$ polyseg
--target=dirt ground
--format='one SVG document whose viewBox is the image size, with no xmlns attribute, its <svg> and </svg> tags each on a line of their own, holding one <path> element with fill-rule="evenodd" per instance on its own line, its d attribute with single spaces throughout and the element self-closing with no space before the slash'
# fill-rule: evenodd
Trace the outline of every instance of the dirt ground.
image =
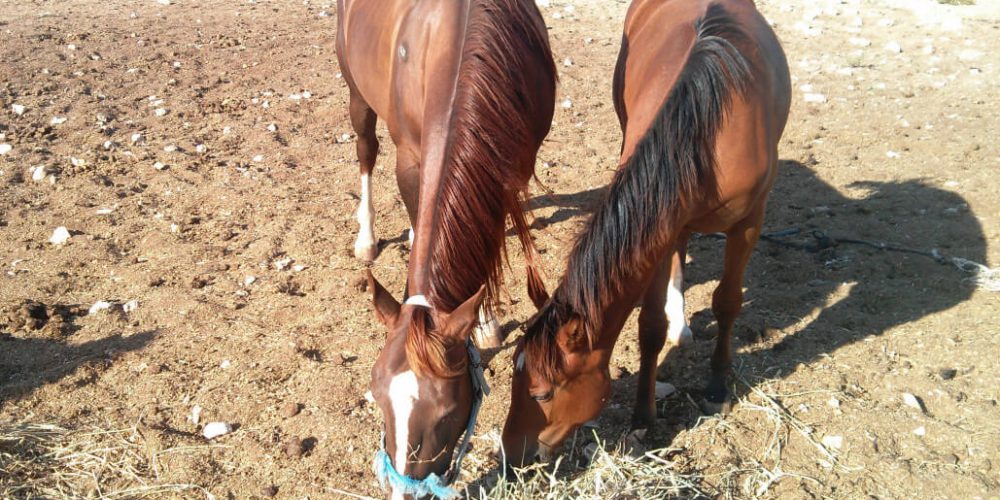
<svg viewBox="0 0 1000 500">
<path fill-rule="evenodd" d="M 105 475 L 102 492 L 144 485 L 199 485 L 156 494 L 167 497 L 338 497 L 336 490 L 380 496 L 370 465 L 381 429 L 380 414 L 364 397 L 371 367 L 385 336 L 359 283 L 365 266 L 352 257 L 358 177 L 346 90 L 335 59 L 335 6 L 313 1 L 0 1 L 0 144 L 10 144 L 0 163 L 0 424 L 49 423 L 72 429 L 132 429 L 146 467 L 137 479 Z M 1000 36 L 1000 1 L 978 0 L 976 5 L 940 5 L 934 1 L 858 0 L 803 2 L 768 0 L 757 2 L 784 42 L 795 88 L 791 119 L 781 142 L 782 169 L 770 202 L 765 231 L 801 230 L 781 240 L 814 246 L 810 231 L 940 253 L 946 260 L 846 243 L 814 252 L 761 241 L 747 270 L 745 310 L 738 323 L 736 373 L 741 402 L 727 418 L 701 418 L 694 403 L 705 382 L 715 335 L 709 300 L 720 271 L 722 243 L 710 235 L 693 240 L 686 279 L 695 345 L 665 355 L 661 375 L 679 390 L 663 402 L 664 424 L 643 443 L 650 448 L 669 446 L 676 470 L 703 476 L 702 489 L 726 497 L 997 498 L 1000 492 L 1000 411 L 997 406 L 1000 294 L 980 288 L 947 259 L 959 257 L 990 266 L 1000 265 L 1000 89 L 995 40 Z M 574 234 L 617 164 L 620 135 L 610 99 L 611 77 L 627 3 L 604 0 L 550 1 L 542 7 L 561 78 L 554 127 L 539 155 L 538 176 L 553 195 L 533 185 L 534 228 L 551 288 L 555 285 Z M 397 297 L 402 291 L 407 255 L 405 212 L 395 187 L 392 144 L 380 123 L 382 149 L 375 177 L 377 230 L 382 249 L 372 271 Z M 511 343 L 490 355 L 493 393 L 487 400 L 462 480 L 490 485 L 497 436 L 508 406 Z M 622 435 L 634 398 L 637 350 L 632 319 L 613 359 L 615 398 L 598 420 L 598 436 L 612 443 Z M 514 258 L 504 308 L 508 332 L 531 314 L 521 261 Z M 200 428 L 211 420 L 231 423 L 233 432 L 206 443 Z M 0 464 L 0 485 L 28 481 Z M 48 242 L 58 226 L 70 231 L 65 245 Z M 94 494 L 94 485 L 82 479 L 79 495 Z"/>
</svg>

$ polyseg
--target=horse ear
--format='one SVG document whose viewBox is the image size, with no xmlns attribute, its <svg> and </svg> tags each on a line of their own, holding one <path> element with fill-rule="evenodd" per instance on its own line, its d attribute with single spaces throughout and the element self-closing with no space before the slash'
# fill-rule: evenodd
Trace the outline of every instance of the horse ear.
<svg viewBox="0 0 1000 500">
<path fill-rule="evenodd" d="M 579 351 L 583 346 L 584 334 L 582 327 L 583 325 L 582 318 L 578 315 L 573 313 L 565 323 L 559 326 L 556 335 L 557 342 L 561 350 L 567 353 Z"/>
<path fill-rule="evenodd" d="M 462 336 L 462 340 L 465 340 L 478 320 L 479 311 L 485 298 L 486 292 L 485 284 L 474 294 L 451 313 L 447 317 L 444 330 L 448 336 Z"/>
<path fill-rule="evenodd" d="M 368 288 L 373 292 L 373 302 L 376 316 L 381 323 L 387 327 L 391 328 L 394 324 L 400 312 L 400 304 L 374 277 L 370 270 L 367 271 Z"/>
</svg>

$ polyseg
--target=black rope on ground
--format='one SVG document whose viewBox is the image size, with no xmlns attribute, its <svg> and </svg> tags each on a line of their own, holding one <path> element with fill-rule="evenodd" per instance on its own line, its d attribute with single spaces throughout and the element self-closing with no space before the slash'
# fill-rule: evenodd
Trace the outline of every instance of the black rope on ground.
<svg viewBox="0 0 1000 500">
<path fill-rule="evenodd" d="M 801 228 L 788 228 L 783 230 L 765 233 L 760 236 L 761 240 L 784 247 L 815 253 L 844 244 L 853 244 L 866 246 L 878 250 L 913 254 L 928 257 L 939 263 L 946 263 L 945 257 L 935 249 L 928 251 L 919 250 L 886 243 L 852 238 L 831 237 L 825 231 L 817 229 L 809 231 L 809 235 L 813 237 L 814 243 L 804 243 L 788 241 L 783 238 L 801 234 Z M 726 239 L 725 233 L 713 233 L 703 235 L 721 239 Z"/>
</svg>

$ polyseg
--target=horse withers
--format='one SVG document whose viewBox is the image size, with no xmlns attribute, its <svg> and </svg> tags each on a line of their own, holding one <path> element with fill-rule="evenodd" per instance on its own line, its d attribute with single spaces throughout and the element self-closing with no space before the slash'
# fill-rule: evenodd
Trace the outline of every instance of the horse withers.
<svg viewBox="0 0 1000 500">
<path fill-rule="evenodd" d="M 448 496 L 455 493 L 446 486 L 457 473 L 485 389 L 475 346 L 470 341 L 470 333 L 495 307 L 500 286 L 507 220 L 509 216 L 525 252 L 529 273 L 529 295 L 539 307 L 548 299 L 534 262 L 536 257 L 523 212 L 523 195 L 532 176 L 538 148 L 549 130 L 554 106 L 556 73 L 542 17 L 532 0 L 338 0 L 337 56 L 350 91 L 350 118 L 356 134 L 362 185 L 355 256 L 371 262 L 376 256 L 370 176 L 377 158 L 376 116 L 384 119 L 396 148 L 396 179 L 411 222 L 412 247 L 407 274 L 406 298 L 401 304 L 369 274 L 376 316 L 389 329 L 385 345 L 372 369 L 371 391 L 384 417 L 384 442 L 376 460 L 376 472 L 389 483 L 392 497 Z M 464 433 L 463 445 L 455 447 Z"/>
<path fill-rule="evenodd" d="M 633 429 L 652 427 L 656 419 L 654 390 L 657 360 L 670 332 L 674 343 L 684 340 L 685 327 L 680 283 L 686 245 L 691 232 L 724 232 L 727 237 L 723 274 L 711 301 L 719 332 L 704 400 L 715 410 L 723 409 L 729 397 L 727 376 L 732 357 L 730 343 L 734 321 L 741 307 L 743 272 L 761 229 L 767 197 L 776 175 L 778 142 L 786 123 L 790 104 L 790 85 L 787 62 L 776 36 L 750 0 L 636 0 L 629 8 L 614 80 L 614 103 L 624 134 L 619 168 L 609 186 L 606 197 L 597 208 L 572 248 L 566 271 L 550 301 L 530 320 L 516 350 L 510 411 L 502 434 L 506 464 L 518 466 L 538 458 L 547 459 L 578 426 L 598 415 L 612 390 L 608 364 L 620 331 L 636 303 L 642 303 L 639 318 L 640 367 L 637 399 L 632 419 Z"/>
</svg>

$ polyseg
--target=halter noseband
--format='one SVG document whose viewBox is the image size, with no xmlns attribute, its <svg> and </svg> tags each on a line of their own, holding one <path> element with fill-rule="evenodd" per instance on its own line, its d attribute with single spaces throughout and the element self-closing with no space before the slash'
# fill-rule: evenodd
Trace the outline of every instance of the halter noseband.
<svg viewBox="0 0 1000 500">
<path fill-rule="evenodd" d="M 431 495 L 444 499 L 454 498 L 459 495 L 456 490 L 448 486 L 459 475 L 462 461 L 468 450 L 484 397 L 491 392 L 484 375 L 483 366 L 479 352 L 470 338 L 466 345 L 469 358 L 469 370 L 473 391 L 473 401 L 469 419 L 458 452 L 443 478 L 433 472 L 421 481 L 402 474 L 395 469 L 385 449 L 385 437 L 383 433 L 379 450 L 376 452 L 373 469 L 382 487 L 385 488 L 387 481 L 392 490 L 419 498 L 424 496 Z M 412 295 L 403 304 L 432 308 L 424 295 Z"/>
</svg>

